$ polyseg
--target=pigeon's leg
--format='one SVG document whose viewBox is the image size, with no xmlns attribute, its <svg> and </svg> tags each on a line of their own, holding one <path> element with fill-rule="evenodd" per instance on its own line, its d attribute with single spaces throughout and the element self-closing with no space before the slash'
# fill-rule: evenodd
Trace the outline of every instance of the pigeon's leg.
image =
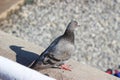
<svg viewBox="0 0 120 80">
<path fill-rule="evenodd" d="M 70 68 L 69 65 L 64 64 L 62 60 L 61 62 L 60 62 L 56 64 L 58 68 L 70 71 L 72 70 Z"/>
<path fill-rule="evenodd" d="M 59 62 L 54 65 L 53 64 L 53 68 L 57 68 L 67 70 L 71 71 L 70 67 L 68 67 L 70 66 L 63 63 L 65 62 L 61 61 Z"/>
<path fill-rule="evenodd" d="M 69 66 L 70 65 L 63 64 L 58 67 L 61 69 L 62 69 L 66 70 L 71 71 L 71 70 Z"/>
</svg>

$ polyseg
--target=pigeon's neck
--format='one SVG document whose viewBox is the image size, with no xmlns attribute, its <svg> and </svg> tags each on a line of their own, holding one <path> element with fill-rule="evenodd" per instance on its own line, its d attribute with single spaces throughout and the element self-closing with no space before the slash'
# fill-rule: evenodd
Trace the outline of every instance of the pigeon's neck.
<svg viewBox="0 0 120 80">
<path fill-rule="evenodd" d="M 71 42 L 72 43 L 74 43 L 74 32 L 67 29 L 66 30 L 64 34 L 63 33 L 63 38 Z"/>
</svg>

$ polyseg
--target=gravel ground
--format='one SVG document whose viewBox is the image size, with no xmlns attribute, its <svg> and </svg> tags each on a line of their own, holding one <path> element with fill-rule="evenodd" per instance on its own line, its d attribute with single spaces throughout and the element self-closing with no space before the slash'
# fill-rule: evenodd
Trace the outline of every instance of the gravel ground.
<svg viewBox="0 0 120 80">
<path fill-rule="evenodd" d="M 30 5 L 31 4 L 24 5 L 19 11 L 14 14 L 13 14 L 7 19 L 1 22 L 0 23 L 0 29 L 8 33 L 21 38 L 25 40 L 30 41 L 45 48 L 50 44 L 50 42 L 54 40 L 57 36 L 62 34 L 64 31 L 67 25 L 71 20 L 77 20 L 80 26 L 75 32 L 76 38 L 75 42 L 76 50 L 75 54 L 74 54 L 73 58 L 81 63 L 91 65 L 91 66 L 99 68 L 101 70 L 105 70 L 109 68 L 116 69 L 120 63 L 120 0 L 36 0 L 34 4 Z"/>
</svg>

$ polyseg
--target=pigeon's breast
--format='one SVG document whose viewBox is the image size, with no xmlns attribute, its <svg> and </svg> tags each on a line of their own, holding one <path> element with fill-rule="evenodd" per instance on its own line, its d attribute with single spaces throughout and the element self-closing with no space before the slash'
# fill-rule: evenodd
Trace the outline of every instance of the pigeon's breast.
<svg viewBox="0 0 120 80">
<path fill-rule="evenodd" d="M 66 40 L 61 40 L 56 47 L 56 49 L 54 53 L 54 57 L 57 59 L 64 60 L 62 61 L 69 59 L 74 52 L 74 44 L 73 44 L 70 42 Z"/>
</svg>

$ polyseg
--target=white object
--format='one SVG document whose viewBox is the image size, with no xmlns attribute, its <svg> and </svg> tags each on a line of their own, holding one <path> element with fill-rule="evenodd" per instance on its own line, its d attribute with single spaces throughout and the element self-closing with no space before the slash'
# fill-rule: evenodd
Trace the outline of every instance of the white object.
<svg viewBox="0 0 120 80">
<path fill-rule="evenodd" d="M 2 79 L 3 80 L 56 80 L 52 78 L 51 78 L 40 73 L 36 71 L 26 67 L 22 65 L 12 61 L 8 59 L 1 56 L 0 57 L 0 80 Z"/>
</svg>

